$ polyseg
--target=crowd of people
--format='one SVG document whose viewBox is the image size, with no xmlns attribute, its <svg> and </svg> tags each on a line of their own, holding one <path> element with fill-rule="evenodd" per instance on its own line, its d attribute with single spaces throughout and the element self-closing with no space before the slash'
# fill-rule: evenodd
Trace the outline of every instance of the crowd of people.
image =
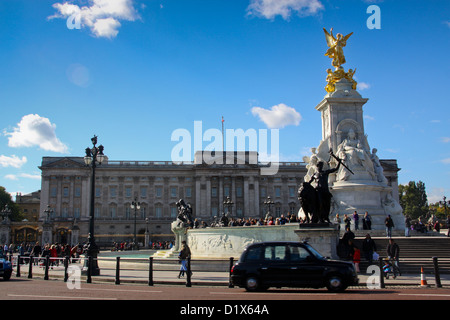
<svg viewBox="0 0 450 320">
<path fill-rule="evenodd" d="M 257 218 L 233 217 L 229 218 L 226 214 L 223 214 L 221 218 L 215 217 L 214 221 L 208 225 L 208 223 L 204 221 L 200 221 L 197 219 L 194 220 L 193 225 L 188 227 L 194 228 L 219 227 L 249 226 L 261 226 L 280 225 L 284 225 L 290 223 L 304 223 L 304 219 L 298 218 L 296 214 L 287 213 L 286 215 L 283 214 L 279 217 L 275 217 L 268 215 L 264 218 Z"/>
<path fill-rule="evenodd" d="M 364 258 L 370 265 L 378 263 L 379 256 L 376 243 L 371 237 L 371 236 L 368 232 L 358 247 L 355 243 L 355 234 L 351 231 L 350 227 L 346 227 L 346 230 L 342 237 L 339 241 L 337 249 L 337 253 L 340 259 L 350 261 L 352 261 L 355 266 L 356 272 L 360 272 L 359 266 L 362 258 Z M 384 270 L 394 273 L 394 278 L 401 273 L 399 266 L 399 262 L 400 248 L 393 238 L 389 238 L 389 242 L 386 248 L 386 257 L 384 260 Z"/>
<path fill-rule="evenodd" d="M 33 244 L 29 243 L 22 243 L 17 245 L 13 243 L 3 245 L 0 249 L 0 255 L 10 255 L 17 254 L 22 257 L 22 262 L 28 263 L 29 259 L 26 258 L 30 257 L 37 258 L 43 258 L 33 260 L 34 264 L 38 264 L 38 262 L 49 257 L 51 265 L 59 265 L 60 261 L 66 257 L 72 258 L 72 261 L 76 261 L 76 259 L 79 259 L 84 250 L 83 245 L 79 244 L 72 246 L 65 244 L 61 244 L 57 243 L 51 244 L 48 243 L 42 246 L 39 242 Z"/>
<path fill-rule="evenodd" d="M 147 248 L 150 249 L 157 250 L 161 250 L 170 249 L 173 247 L 174 243 L 173 241 L 150 241 Z M 134 242 L 129 242 L 123 241 L 125 242 L 113 242 L 112 246 L 111 251 L 120 251 L 133 250 L 134 246 Z"/>
</svg>

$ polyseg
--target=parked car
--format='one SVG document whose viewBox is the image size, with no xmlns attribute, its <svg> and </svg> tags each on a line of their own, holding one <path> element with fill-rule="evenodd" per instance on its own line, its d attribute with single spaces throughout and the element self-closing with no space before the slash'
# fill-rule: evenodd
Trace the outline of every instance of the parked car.
<svg viewBox="0 0 450 320">
<path fill-rule="evenodd" d="M 9 280 L 11 276 L 12 272 L 12 266 L 10 261 L 6 260 L 6 258 L 2 255 L 0 253 L 0 277 L 3 277 L 4 280 Z"/>
<path fill-rule="evenodd" d="M 266 289 L 270 287 L 295 287 L 318 288 L 326 287 L 333 292 L 343 292 L 348 286 L 357 285 L 359 281 L 355 268 L 351 262 L 334 260 L 326 258 L 316 251 L 312 246 L 305 242 L 262 242 L 249 245 L 243 252 L 238 262 L 232 267 L 231 274 L 231 282 L 236 286 L 245 288 L 248 291 L 257 291 Z"/>
</svg>

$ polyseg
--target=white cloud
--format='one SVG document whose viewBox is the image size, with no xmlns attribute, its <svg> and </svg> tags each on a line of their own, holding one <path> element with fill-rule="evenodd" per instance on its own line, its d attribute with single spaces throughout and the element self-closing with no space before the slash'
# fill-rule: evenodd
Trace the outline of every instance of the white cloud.
<svg viewBox="0 0 450 320">
<path fill-rule="evenodd" d="M 0 166 L 5 167 L 10 167 L 19 168 L 27 162 L 27 158 L 23 156 L 24 157 L 20 158 L 15 155 L 13 155 L 10 157 L 2 155 L 0 155 Z"/>
<path fill-rule="evenodd" d="M 450 158 L 448 158 L 440 160 L 443 164 L 450 164 Z"/>
<path fill-rule="evenodd" d="M 442 200 L 444 195 L 446 192 L 447 191 L 443 188 L 441 188 L 433 187 L 431 191 L 427 192 L 427 199 L 429 204 L 435 203 Z"/>
<path fill-rule="evenodd" d="M 364 115 L 364 119 L 373 121 L 376 119 L 372 116 L 368 115 Z"/>
<path fill-rule="evenodd" d="M 252 114 L 259 117 L 261 121 L 262 121 L 266 124 L 268 128 L 273 129 L 278 128 L 282 128 L 288 125 L 298 125 L 302 118 L 300 114 L 293 108 L 282 103 L 272 107 L 271 110 L 269 110 L 259 107 L 253 107 L 251 110 Z"/>
<path fill-rule="evenodd" d="M 32 174 L 22 173 L 18 175 L 13 174 L 9 174 L 5 175 L 5 179 L 14 180 L 19 180 L 19 177 L 24 178 L 30 179 L 39 180 L 41 179 L 41 175 L 37 174 Z"/>
<path fill-rule="evenodd" d="M 369 89 L 370 88 L 370 84 L 364 82 L 360 82 L 357 84 L 357 88 L 362 91 L 363 90 Z"/>
<path fill-rule="evenodd" d="M 289 19 L 292 13 L 296 11 L 299 16 L 307 16 L 314 15 L 324 8 L 322 4 L 319 0 L 251 0 L 250 4 L 247 9 L 248 15 L 254 15 L 268 19 L 272 19 L 276 17 L 274 16 L 281 15 L 284 20 Z"/>
<path fill-rule="evenodd" d="M 130 21 L 134 21 L 140 17 L 133 5 L 133 0 L 90 0 L 89 2 L 90 6 L 80 6 L 68 2 L 56 3 L 52 6 L 58 11 L 55 15 L 49 17 L 49 19 L 58 18 L 68 19 L 76 16 L 75 21 L 79 21 L 81 27 L 85 27 L 89 28 L 94 36 L 98 37 L 113 38 L 117 36 L 118 30 L 121 26 L 120 20 Z"/>
<path fill-rule="evenodd" d="M 444 143 L 449 143 L 450 141 L 450 137 L 441 137 L 441 141 Z"/>
<path fill-rule="evenodd" d="M 24 116 L 18 124 L 18 127 L 14 128 L 14 131 L 5 135 L 11 136 L 8 139 L 8 146 L 13 147 L 26 147 L 39 146 L 42 150 L 51 151 L 62 153 L 67 153 L 68 149 L 66 145 L 64 144 L 57 138 L 55 133 L 56 125 L 51 123 L 49 119 L 35 114 L 30 114 Z"/>
<path fill-rule="evenodd" d="M 33 174 L 21 173 L 19 176 L 23 178 L 38 180 L 42 179 L 40 174 Z"/>
</svg>

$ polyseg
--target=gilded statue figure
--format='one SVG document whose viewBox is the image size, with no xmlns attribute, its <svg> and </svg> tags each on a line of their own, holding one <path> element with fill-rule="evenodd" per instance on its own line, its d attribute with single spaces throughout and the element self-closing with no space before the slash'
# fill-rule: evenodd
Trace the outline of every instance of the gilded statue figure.
<svg viewBox="0 0 450 320">
<path fill-rule="evenodd" d="M 332 64 L 337 70 L 346 62 L 345 57 L 343 51 L 343 47 L 345 47 L 346 43 L 349 38 L 353 33 L 353 32 L 345 36 L 339 33 L 335 37 L 333 34 L 333 29 L 332 27 L 329 34 L 325 28 L 324 29 L 327 44 L 329 48 L 325 54 L 332 59 Z"/>
</svg>

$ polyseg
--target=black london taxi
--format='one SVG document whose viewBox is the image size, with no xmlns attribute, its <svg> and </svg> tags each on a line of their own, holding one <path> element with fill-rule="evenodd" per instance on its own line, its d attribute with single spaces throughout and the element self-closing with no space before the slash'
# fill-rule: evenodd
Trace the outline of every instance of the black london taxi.
<svg viewBox="0 0 450 320">
<path fill-rule="evenodd" d="M 306 242 L 262 242 L 252 244 L 247 247 L 242 254 L 239 260 L 231 269 L 231 283 L 236 286 L 244 288 L 248 291 L 257 291 L 264 290 L 270 287 L 289 287 L 320 288 L 325 287 L 332 292 L 342 292 L 349 286 L 357 285 L 359 281 L 354 265 L 350 262 L 329 259 L 324 257 Z"/>
</svg>

